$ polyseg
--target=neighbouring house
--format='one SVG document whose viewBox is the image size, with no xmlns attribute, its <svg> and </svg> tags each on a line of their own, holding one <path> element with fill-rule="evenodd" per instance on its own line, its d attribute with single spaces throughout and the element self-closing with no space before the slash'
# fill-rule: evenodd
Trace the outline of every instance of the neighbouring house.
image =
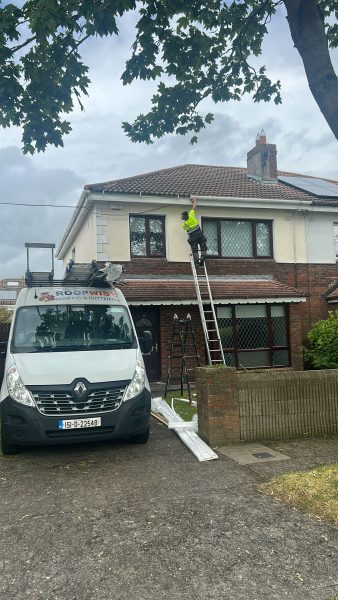
<svg viewBox="0 0 338 600">
<path fill-rule="evenodd" d="M 112 181 L 86 185 L 56 254 L 66 265 L 70 259 L 80 262 L 88 262 L 94 259 L 103 265 L 107 260 L 125 265 L 126 281 L 123 291 L 131 307 L 137 330 L 151 329 L 154 336 L 154 348 L 146 363 L 150 380 L 163 379 L 167 373 L 169 344 L 174 313 L 182 317 L 190 313 L 197 334 L 200 353 L 205 360 L 205 348 L 189 260 L 189 249 L 185 232 L 181 228 L 180 212 L 189 207 L 191 195 L 198 198 L 198 215 L 208 242 L 208 270 L 227 364 L 239 368 L 303 368 L 302 345 L 309 328 L 338 303 L 338 182 L 278 170 L 276 145 L 267 143 L 265 133 L 257 135 L 256 145 L 247 153 L 247 168 L 188 164 Z"/>
<path fill-rule="evenodd" d="M 16 301 L 18 295 L 21 289 L 25 286 L 25 282 L 23 278 L 13 278 L 7 279 L 0 279 L 0 306 L 4 306 L 8 309 L 13 311 Z"/>
</svg>

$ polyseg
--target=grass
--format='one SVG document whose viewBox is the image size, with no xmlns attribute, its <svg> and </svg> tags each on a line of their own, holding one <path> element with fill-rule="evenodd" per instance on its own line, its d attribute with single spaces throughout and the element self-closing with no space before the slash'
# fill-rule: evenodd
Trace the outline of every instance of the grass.
<svg viewBox="0 0 338 600">
<path fill-rule="evenodd" d="M 181 416 L 183 420 L 187 421 L 191 421 L 194 414 L 196 414 L 197 410 L 196 406 L 193 406 L 187 403 L 180 400 L 180 390 L 172 392 L 169 392 L 166 398 L 163 399 L 169 404 L 170 408 L 172 399 L 178 399 L 174 401 L 174 408 L 177 413 Z M 185 391 L 183 398 L 188 399 L 188 395 Z M 193 392 L 192 396 L 192 400 L 197 400 Z"/>
<path fill-rule="evenodd" d="M 338 463 L 326 465 L 308 471 L 289 473 L 274 477 L 269 482 L 259 485 L 258 489 L 263 492 L 303 510 L 321 520 L 326 520 L 338 524 Z"/>
</svg>

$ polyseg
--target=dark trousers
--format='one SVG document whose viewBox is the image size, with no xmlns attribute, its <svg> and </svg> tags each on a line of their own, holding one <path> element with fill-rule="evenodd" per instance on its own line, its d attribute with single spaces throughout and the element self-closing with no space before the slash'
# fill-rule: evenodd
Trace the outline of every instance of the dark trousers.
<svg viewBox="0 0 338 600">
<path fill-rule="evenodd" d="M 188 237 L 188 242 L 192 248 L 193 257 L 195 261 L 199 259 L 199 247 L 201 251 L 201 258 L 205 258 L 207 251 L 207 244 L 206 239 L 200 227 L 198 230 L 192 232 Z"/>
</svg>

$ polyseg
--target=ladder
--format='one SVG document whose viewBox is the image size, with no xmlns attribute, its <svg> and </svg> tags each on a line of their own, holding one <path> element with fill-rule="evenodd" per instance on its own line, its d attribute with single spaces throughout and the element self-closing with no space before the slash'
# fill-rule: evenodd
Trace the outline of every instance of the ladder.
<svg viewBox="0 0 338 600">
<path fill-rule="evenodd" d="M 180 382 L 181 397 L 183 395 L 184 383 L 186 384 L 190 403 L 191 403 L 191 385 L 189 377 L 189 371 L 194 371 L 196 367 L 192 368 L 188 368 L 188 360 L 195 359 L 196 366 L 200 366 L 200 357 L 198 353 L 197 345 L 194 333 L 192 328 L 191 315 L 187 315 L 186 319 L 180 319 L 175 313 L 173 320 L 173 324 L 170 348 L 168 371 L 164 395 L 166 398 L 170 384 L 174 384 L 173 379 Z M 179 370 L 179 377 L 175 376 L 174 371 Z M 181 360 L 178 366 L 177 359 Z"/>
<path fill-rule="evenodd" d="M 123 267 L 117 264 L 105 263 L 105 267 L 100 269 L 95 259 L 88 263 L 76 263 L 71 259 L 67 265 L 66 272 L 62 280 L 58 280 L 54 279 L 54 254 L 55 244 L 43 243 L 32 243 L 26 242 L 25 245 L 27 253 L 27 268 L 25 276 L 25 282 L 28 288 L 37 287 L 89 287 L 110 288 L 116 285 L 120 285 L 124 282 L 119 281 L 123 272 Z M 37 249 L 49 249 L 51 252 L 51 270 L 46 272 L 38 272 L 30 270 L 30 251 L 32 248 Z"/>
<path fill-rule="evenodd" d="M 215 310 L 206 266 L 204 260 L 203 265 L 196 267 L 192 252 L 190 258 L 191 265 L 194 281 L 198 303 L 206 344 L 208 360 L 209 365 L 217 365 L 226 364 Z"/>
</svg>

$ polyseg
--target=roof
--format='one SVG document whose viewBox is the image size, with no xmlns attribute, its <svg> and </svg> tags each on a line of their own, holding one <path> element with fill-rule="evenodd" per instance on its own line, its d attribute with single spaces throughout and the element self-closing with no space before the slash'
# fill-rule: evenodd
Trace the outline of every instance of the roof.
<svg viewBox="0 0 338 600">
<path fill-rule="evenodd" d="M 328 204 L 338 205 L 338 200 L 318 198 L 311 194 L 281 182 L 263 183 L 247 177 L 247 168 L 187 164 L 120 179 L 101 183 L 87 184 L 84 189 L 93 192 L 124 194 L 164 196 L 179 196 L 188 197 L 192 195 L 201 196 L 212 196 L 245 198 L 288 199 L 310 200 L 320 204 Z M 282 171 L 278 171 L 278 176 L 301 176 L 301 174 Z"/>
<path fill-rule="evenodd" d="M 0 290 L 0 300 L 5 300 L 14 301 L 15 303 L 17 295 L 15 291 Z"/>
<path fill-rule="evenodd" d="M 234 300 L 256 300 L 279 299 L 280 301 L 299 302 L 305 301 L 305 296 L 297 290 L 273 279 L 254 278 L 240 277 L 209 278 L 212 293 L 215 303 L 229 304 Z M 122 290 L 129 304 L 173 304 L 196 303 L 196 292 L 193 279 L 188 277 L 184 278 L 155 278 L 125 278 Z"/>
</svg>

